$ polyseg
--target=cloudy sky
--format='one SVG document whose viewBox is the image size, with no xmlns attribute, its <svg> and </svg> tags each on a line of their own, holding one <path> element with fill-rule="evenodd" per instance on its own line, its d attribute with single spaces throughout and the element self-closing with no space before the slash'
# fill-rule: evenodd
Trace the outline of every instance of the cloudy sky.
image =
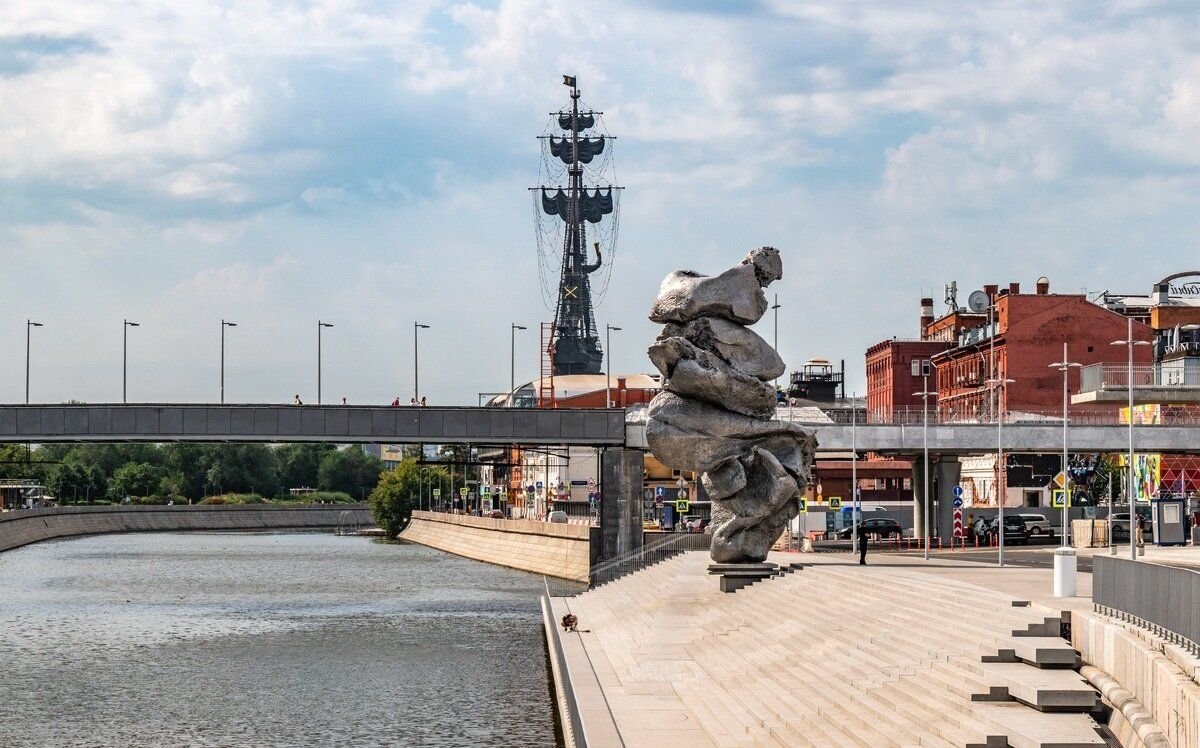
<svg viewBox="0 0 1200 748">
<path fill-rule="evenodd" d="M 333 321 L 325 336 L 324 399 L 374 404 L 412 395 L 412 321 L 422 320 L 421 390 L 436 404 L 474 404 L 477 393 L 507 388 L 510 321 L 530 327 L 518 340 L 518 378 L 537 373 L 536 323 L 551 318 L 542 296 L 529 193 L 540 165 L 537 136 L 567 97 L 559 75 L 576 74 L 587 102 L 605 111 L 625 192 L 611 290 L 596 312 L 600 324 L 621 325 L 613 340 L 615 370 L 646 371 L 645 348 L 657 330 L 644 318 L 661 277 L 676 267 L 718 272 L 758 244 L 782 249 L 780 348 L 790 366 L 816 356 L 847 359 L 852 387 L 861 389 L 863 351 L 877 339 L 915 335 L 919 298 L 956 279 L 961 290 L 1049 275 L 1054 290 L 1143 290 L 1168 273 L 1200 266 L 1200 16 L 1191 2 L 934 2 L 507 1 L 495 3 L 356 0 L 185 2 L 3 0 L 0 16 L 0 335 L 7 365 L 0 369 L 0 402 L 23 400 L 25 319 L 33 318 L 32 400 L 120 400 L 122 318 L 142 323 L 129 334 L 130 400 L 216 401 L 221 317 L 238 322 L 227 338 L 227 400 L 243 402 L 315 400 L 316 320 Z"/>
</svg>

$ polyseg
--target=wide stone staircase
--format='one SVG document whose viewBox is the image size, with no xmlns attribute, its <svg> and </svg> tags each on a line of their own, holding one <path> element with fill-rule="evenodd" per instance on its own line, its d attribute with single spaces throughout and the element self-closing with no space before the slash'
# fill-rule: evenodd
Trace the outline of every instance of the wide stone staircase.
<svg viewBox="0 0 1200 748">
<path fill-rule="evenodd" d="M 731 594 L 722 594 L 706 571 L 707 553 L 688 553 L 575 597 L 554 600 L 555 613 L 574 612 L 584 633 L 565 635 L 578 636 L 626 746 L 862 746 L 948 746 L 990 748 L 1066 748 L 1114 745 L 1093 717 L 1103 711 L 1097 692 L 1077 673 L 1077 654 L 1061 636 L 1059 615 L 986 589 L 909 569 L 823 563 L 798 569 Z"/>
</svg>

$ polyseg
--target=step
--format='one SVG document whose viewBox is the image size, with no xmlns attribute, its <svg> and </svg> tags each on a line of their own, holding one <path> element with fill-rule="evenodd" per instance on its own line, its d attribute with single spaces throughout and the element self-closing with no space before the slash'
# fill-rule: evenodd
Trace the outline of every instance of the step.
<svg viewBox="0 0 1200 748">
<path fill-rule="evenodd" d="M 1011 637 L 1009 640 L 1000 644 L 996 655 L 983 657 L 983 662 L 1021 662 L 1038 668 L 1058 668 L 1075 669 L 1079 663 L 1079 655 L 1072 646 L 1060 637 Z"/>
<path fill-rule="evenodd" d="M 991 687 L 988 692 L 972 698 L 982 701 L 1015 699 L 1041 711 L 1070 712 L 1090 712 L 1098 706 L 1099 694 L 1080 674 L 1072 670 L 1034 668 L 1022 663 L 981 663 L 982 674 Z"/>
<path fill-rule="evenodd" d="M 1012 748 L 1107 748 L 1108 744 L 1101 736 L 1094 721 L 1088 715 L 1076 714 L 1042 713 L 1017 703 L 997 704 L 978 703 L 976 707 L 978 715 L 986 724 L 989 739 L 1000 736 L 1006 739 L 1005 743 L 984 743 L 989 748 L 993 745 L 1008 746 Z"/>
</svg>

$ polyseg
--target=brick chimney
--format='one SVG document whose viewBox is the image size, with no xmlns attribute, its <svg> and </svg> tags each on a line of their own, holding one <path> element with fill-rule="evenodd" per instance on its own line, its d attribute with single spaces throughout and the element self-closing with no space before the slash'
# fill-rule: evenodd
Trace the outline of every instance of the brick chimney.
<svg viewBox="0 0 1200 748">
<path fill-rule="evenodd" d="M 933 303 L 933 298 L 929 297 L 925 297 L 920 299 L 920 330 L 919 328 L 920 337 L 925 337 L 927 327 L 934 321 Z"/>
<path fill-rule="evenodd" d="M 1020 293 L 1020 287 L 1019 283 L 1009 283 L 1009 295 L 1015 295 Z"/>
<path fill-rule="evenodd" d="M 984 285 L 983 289 L 990 303 L 994 303 L 998 288 L 997 284 L 988 284 Z"/>
<path fill-rule="evenodd" d="M 1043 276 L 1038 279 L 1036 286 L 1036 291 L 1037 295 L 1048 295 L 1050 284 L 1048 277 Z"/>
</svg>

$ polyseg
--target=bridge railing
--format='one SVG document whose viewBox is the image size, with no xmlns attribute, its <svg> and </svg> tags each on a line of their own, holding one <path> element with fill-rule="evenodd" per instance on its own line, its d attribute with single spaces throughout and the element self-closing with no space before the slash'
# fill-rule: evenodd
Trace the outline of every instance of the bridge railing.
<svg viewBox="0 0 1200 748">
<path fill-rule="evenodd" d="M 699 550 L 709 550 L 711 543 L 711 535 L 707 533 L 667 533 L 662 536 L 629 551 L 593 565 L 589 571 L 590 583 L 593 587 L 619 578 L 670 558 L 686 551 Z"/>
<path fill-rule="evenodd" d="M 1097 611 L 1144 626 L 1200 655 L 1200 617 L 1195 614 L 1200 608 L 1200 571 L 1115 557 L 1096 555 L 1093 560 L 1093 604 Z"/>
<path fill-rule="evenodd" d="M 1136 427 L 1173 426 L 1200 426 L 1200 406 L 1164 406 L 1147 416 L 1136 415 L 1135 422 Z M 1074 426 L 1122 426 L 1128 423 L 1119 408 L 1092 409 L 1076 407 L 1068 410 L 1069 425 Z M 898 408 L 891 411 L 868 411 L 864 423 L 860 421 L 859 426 L 899 425 L 921 427 L 926 417 L 919 406 L 914 408 Z M 942 426 L 996 424 L 996 416 L 985 412 L 977 413 L 954 411 L 939 412 L 931 406 L 928 415 L 929 426 Z M 1063 415 L 1060 409 L 1034 409 L 1005 411 L 1004 416 L 1004 425 L 1041 424 L 1062 424 Z"/>
<path fill-rule="evenodd" d="M 1133 366 L 1131 375 L 1128 365 L 1101 363 L 1084 367 L 1081 371 L 1080 392 L 1088 392 L 1109 389 L 1127 389 L 1132 381 L 1133 388 L 1168 387 L 1200 387 L 1200 367 L 1189 367 L 1185 358 L 1151 365 L 1142 364 Z"/>
</svg>

